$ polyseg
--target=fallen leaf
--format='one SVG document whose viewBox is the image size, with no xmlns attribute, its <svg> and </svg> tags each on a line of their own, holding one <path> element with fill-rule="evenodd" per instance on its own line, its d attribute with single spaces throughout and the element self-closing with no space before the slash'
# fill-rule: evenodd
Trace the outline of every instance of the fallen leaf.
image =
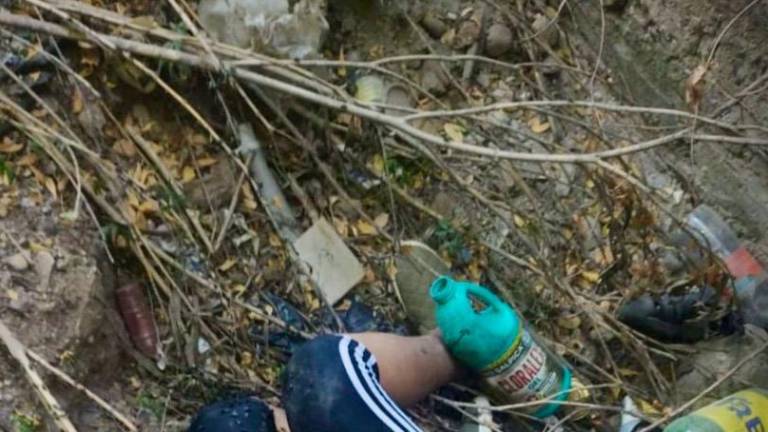
<svg viewBox="0 0 768 432">
<path fill-rule="evenodd" d="M 73 114 L 78 114 L 83 111 L 84 104 L 82 94 L 82 92 L 78 91 L 74 91 L 72 95 L 71 104 L 71 109 Z"/>
<path fill-rule="evenodd" d="M 112 148 L 115 153 L 124 156 L 128 157 L 132 157 L 137 154 L 137 150 L 134 143 L 130 140 L 122 138 L 124 139 L 119 139 L 114 143 Z"/>
<path fill-rule="evenodd" d="M 708 64 L 699 64 L 692 72 L 685 83 L 685 100 L 690 110 L 695 113 L 698 112 L 703 95 L 705 80 L 705 76 L 708 71 Z"/>
<path fill-rule="evenodd" d="M 591 283 L 595 283 L 599 281 L 600 277 L 600 273 L 596 271 L 582 271 L 580 275 L 585 280 Z"/>
<path fill-rule="evenodd" d="M 622 376 L 629 377 L 638 376 L 640 373 L 637 371 L 632 369 L 626 368 L 619 368 L 618 371 Z"/>
<path fill-rule="evenodd" d="M 544 133 L 550 129 L 550 123 L 545 121 L 542 122 L 541 117 L 535 116 L 528 121 L 528 124 L 532 132 L 538 134 Z"/>
<path fill-rule="evenodd" d="M 45 185 L 46 189 L 50 192 L 54 199 L 58 199 L 58 194 L 57 187 L 56 183 L 54 179 L 50 177 L 46 177 L 45 180 Z"/>
<path fill-rule="evenodd" d="M 232 268 L 237 262 L 238 261 L 234 258 L 229 258 L 223 263 L 218 267 L 218 271 L 225 272 Z"/>
<path fill-rule="evenodd" d="M 359 220 L 356 224 L 356 229 L 360 235 L 373 235 L 377 234 L 377 230 L 375 226 L 371 224 L 364 220 Z"/>
<path fill-rule="evenodd" d="M 568 316 L 558 318 L 557 322 L 560 327 L 570 330 L 574 330 L 580 327 L 582 322 L 580 317 L 576 314 Z"/>
<path fill-rule="evenodd" d="M 452 123 L 447 123 L 443 125 L 443 129 L 450 142 L 457 143 L 462 143 L 464 135 L 464 129 L 462 126 Z"/>
<path fill-rule="evenodd" d="M 182 170 L 181 177 L 181 181 L 182 183 L 186 183 L 196 178 L 196 174 L 195 170 L 191 167 L 189 166 L 185 166 Z"/>
<path fill-rule="evenodd" d="M 203 157 L 196 160 L 196 164 L 201 168 L 209 167 L 210 166 L 214 165 L 218 162 L 216 158 L 210 157 Z"/>
<path fill-rule="evenodd" d="M 12 301 L 14 301 L 18 300 L 18 293 L 16 290 L 10 289 L 6 289 L 6 294 L 8 298 Z"/>
<path fill-rule="evenodd" d="M 372 173 L 379 177 L 382 177 L 384 173 L 385 163 L 383 157 L 379 154 L 375 154 L 371 159 L 366 165 L 370 169 Z"/>
<path fill-rule="evenodd" d="M 142 213 L 154 213 L 158 212 L 160 208 L 158 202 L 153 199 L 149 199 L 139 204 L 138 210 Z"/>
<path fill-rule="evenodd" d="M 5 137 L 0 145 L 0 153 L 5 153 L 9 154 L 18 152 L 24 148 L 24 144 L 19 144 L 12 141 L 7 137 Z"/>
<path fill-rule="evenodd" d="M 386 227 L 388 223 L 389 219 L 389 214 L 387 213 L 380 213 L 374 220 L 374 224 L 380 229 L 382 229 Z"/>
<path fill-rule="evenodd" d="M 513 221 L 515 225 L 519 228 L 525 227 L 526 223 L 525 219 L 520 216 L 516 214 L 513 217 Z"/>
</svg>

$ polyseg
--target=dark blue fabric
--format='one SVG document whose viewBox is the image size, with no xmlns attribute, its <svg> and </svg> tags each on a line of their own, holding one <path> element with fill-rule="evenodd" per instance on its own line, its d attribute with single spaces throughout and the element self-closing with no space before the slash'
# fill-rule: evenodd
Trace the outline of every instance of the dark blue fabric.
<svg viewBox="0 0 768 432">
<path fill-rule="evenodd" d="M 382 389 L 378 386 L 378 367 L 371 358 L 371 354 L 356 342 L 345 337 L 328 335 L 318 337 L 300 347 L 294 354 L 284 373 L 283 402 L 292 432 L 373 432 L 414 431 L 418 430 L 405 415 L 391 414 L 399 410 L 383 393 Z M 398 427 L 393 428 L 384 423 L 371 409 L 371 405 L 386 413 L 389 420 Z M 345 346 L 349 355 L 346 368 L 342 353 Z M 358 381 L 358 388 L 353 383 L 349 373 L 354 374 Z M 361 363 L 371 367 L 360 367 Z M 353 367 L 349 367 L 351 358 Z"/>
<path fill-rule="evenodd" d="M 274 420 L 271 409 L 261 401 L 247 396 L 241 396 L 218 401 L 205 406 L 197 413 L 190 426 L 188 432 L 275 432 Z"/>
</svg>

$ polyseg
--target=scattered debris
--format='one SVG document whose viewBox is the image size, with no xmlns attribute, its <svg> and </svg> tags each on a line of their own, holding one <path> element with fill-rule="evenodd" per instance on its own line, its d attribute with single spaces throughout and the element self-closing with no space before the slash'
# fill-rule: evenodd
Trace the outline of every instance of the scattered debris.
<svg viewBox="0 0 768 432">
<path fill-rule="evenodd" d="M 158 359 L 160 356 L 160 347 L 154 319 L 151 311 L 144 295 L 142 283 L 132 282 L 124 285 L 118 288 L 115 293 L 120 312 L 132 341 L 138 350 L 145 355 L 153 359 Z"/>
<path fill-rule="evenodd" d="M 310 276 L 322 292 L 329 303 L 334 304 L 340 299 L 364 277 L 363 267 L 336 232 L 333 227 L 326 220 L 321 218 L 316 222 L 294 242 L 294 246 L 301 260 L 305 262 L 310 268 Z"/>
</svg>

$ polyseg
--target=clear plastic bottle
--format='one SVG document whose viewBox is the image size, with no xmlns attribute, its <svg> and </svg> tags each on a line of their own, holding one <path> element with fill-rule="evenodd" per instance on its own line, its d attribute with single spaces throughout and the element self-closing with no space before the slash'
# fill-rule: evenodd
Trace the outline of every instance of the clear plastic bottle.
<svg viewBox="0 0 768 432">
<path fill-rule="evenodd" d="M 733 289 L 745 322 L 768 329 L 768 274 L 759 262 L 754 258 L 745 245 L 735 234 L 731 228 L 713 208 L 701 204 L 688 215 L 686 222 L 691 232 L 703 246 L 707 247 L 724 262 L 734 280 Z M 692 239 L 688 236 L 688 241 L 684 241 L 689 256 L 695 260 L 704 260 L 699 248 L 692 244 Z"/>
</svg>

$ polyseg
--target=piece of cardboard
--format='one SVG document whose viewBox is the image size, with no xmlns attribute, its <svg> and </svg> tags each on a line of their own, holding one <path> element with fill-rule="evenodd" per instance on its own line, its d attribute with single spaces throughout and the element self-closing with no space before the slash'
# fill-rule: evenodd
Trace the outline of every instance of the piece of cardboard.
<svg viewBox="0 0 768 432">
<path fill-rule="evenodd" d="M 329 223 L 321 218 L 294 242 L 294 246 L 301 260 L 309 266 L 310 276 L 323 293 L 330 304 L 334 304 L 339 300 L 363 278 L 364 272 L 362 265 Z"/>
</svg>

